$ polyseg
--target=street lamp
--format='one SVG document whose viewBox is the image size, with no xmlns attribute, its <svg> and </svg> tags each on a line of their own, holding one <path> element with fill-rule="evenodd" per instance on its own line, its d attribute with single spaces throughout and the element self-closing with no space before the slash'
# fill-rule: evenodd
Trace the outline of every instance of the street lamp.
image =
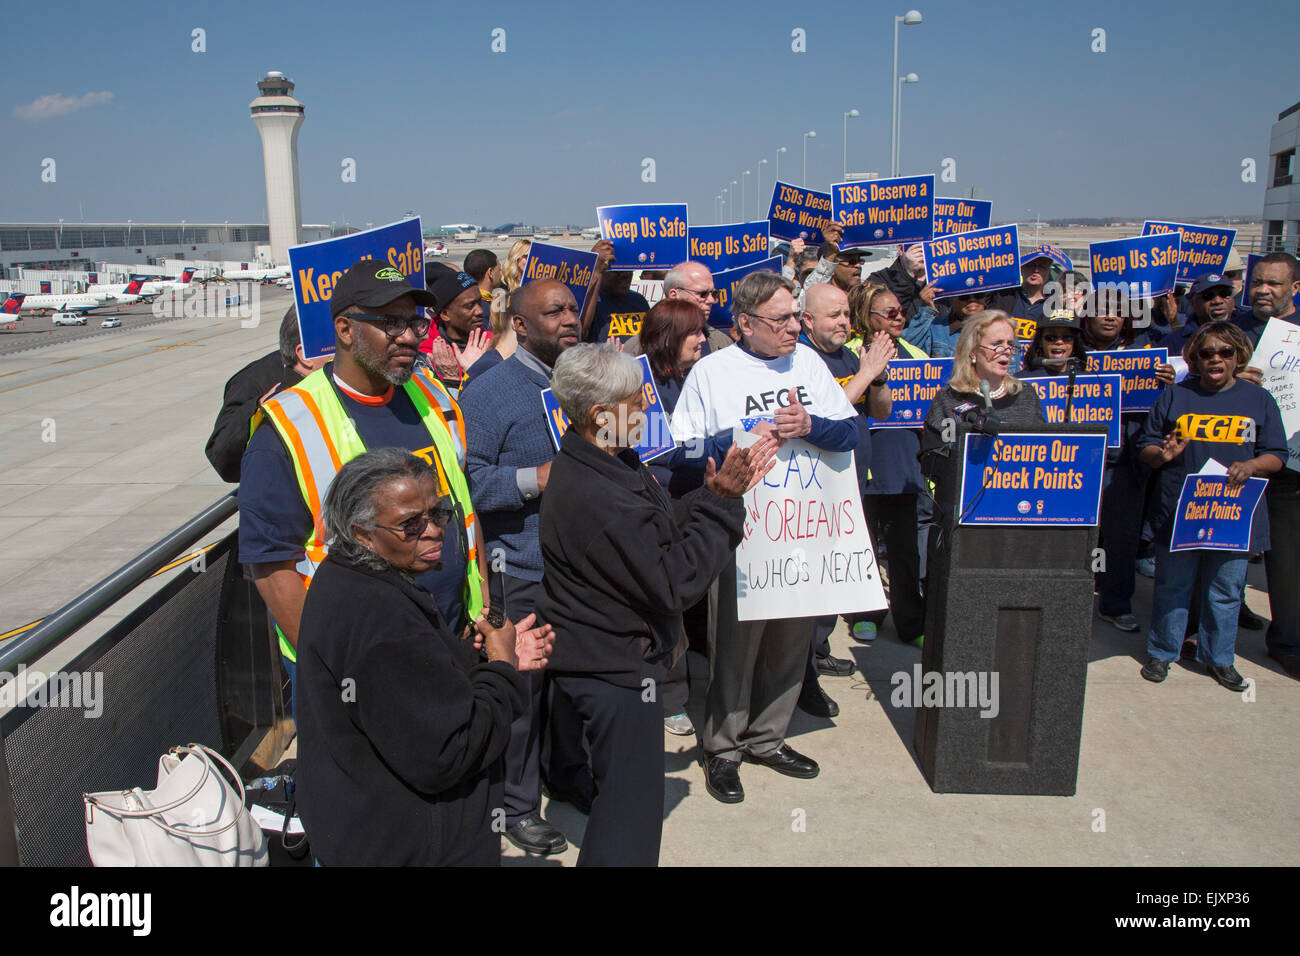
<svg viewBox="0 0 1300 956">
<path fill-rule="evenodd" d="M 760 218 L 761 214 L 761 166 L 767 164 L 766 158 L 760 160 L 756 168 L 756 220 Z"/>
<path fill-rule="evenodd" d="M 891 147 L 891 176 L 898 176 L 898 168 L 896 132 L 898 128 L 899 89 L 894 81 L 898 74 L 898 39 L 900 23 L 906 25 L 918 25 L 922 23 L 922 14 L 916 10 L 909 10 L 903 17 L 895 16 L 894 21 L 893 67 L 891 74 L 891 94 L 893 98 L 893 123 L 892 130 L 895 134 Z"/>
<path fill-rule="evenodd" d="M 715 195 L 714 204 L 715 202 L 715 223 L 721 223 L 720 212 L 720 195 Z"/>
<path fill-rule="evenodd" d="M 910 73 L 904 76 L 899 76 L 896 88 L 897 93 L 896 124 L 894 132 L 894 146 L 893 175 L 898 176 L 901 169 L 901 91 L 903 83 L 912 84 L 919 82 L 919 76 L 915 73 Z"/>
<path fill-rule="evenodd" d="M 861 115 L 859 110 L 855 108 L 843 113 L 844 135 L 842 181 L 847 180 L 847 119 L 851 117 L 856 118 Z"/>
<path fill-rule="evenodd" d="M 745 212 L 747 208 L 746 196 L 746 178 L 751 174 L 751 170 L 745 170 L 742 175 L 741 186 L 742 196 L 740 210 L 740 218 L 742 222 L 745 218 Z"/>
<path fill-rule="evenodd" d="M 775 170 L 775 179 L 779 182 L 779 170 L 780 154 L 788 151 L 787 148 L 783 146 L 776 151 Z"/>
<path fill-rule="evenodd" d="M 735 189 L 738 184 L 739 183 L 736 180 L 730 181 L 730 191 L 729 195 L 731 203 L 732 216 L 737 216 L 737 210 L 735 202 Z"/>
<path fill-rule="evenodd" d="M 816 131 L 810 131 L 803 134 L 803 170 L 802 185 L 807 187 L 806 156 L 806 152 L 807 142 L 809 138 L 815 138 Z"/>
</svg>

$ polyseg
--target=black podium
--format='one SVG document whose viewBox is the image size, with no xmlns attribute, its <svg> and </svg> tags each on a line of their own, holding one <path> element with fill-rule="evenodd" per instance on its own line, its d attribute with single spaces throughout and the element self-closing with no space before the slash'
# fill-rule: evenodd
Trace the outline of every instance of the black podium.
<svg viewBox="0 0 1300 956">
<path fill-rule="evenodd" d="M 934 792 L 946 792 L 1069 796 L 1075 793 L 1094 591 L 1092 560 L 1098 537 L 1097 526 L 983 526 L 958 524 L 963 454 L 970 425 L 957 425 L 957 444 L 936 483 L 936 526 L 932 529 L 928 561 L 927 608 L 922 671 L 951 681 L 950 675 L 998 675 L 997 715 L 983 718 L 978 707 L 924 706 L 918 709 L 914 741 L 924 776 Z M 1105 433 L 1105 425 L 1003 426 L 1001 435 Z"/>
</svg>

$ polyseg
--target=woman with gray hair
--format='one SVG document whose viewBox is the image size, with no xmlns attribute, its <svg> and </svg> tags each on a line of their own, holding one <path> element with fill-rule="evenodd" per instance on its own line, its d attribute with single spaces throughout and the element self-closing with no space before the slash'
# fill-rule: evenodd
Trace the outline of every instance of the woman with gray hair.
<svg viewBox="0 0 1300 956">
<path fill-rule="evenodd" d="M 526 696 L 520 671 L 545 667 L 552 640 L 549 626 L 533 627 L 533 616 L 497 627 L 480 617 L 475 641 L 456 637 L 444 621 L 432 596 L 415 583 L 413 576 L 438 566 L 446 527 L 459 527 L 450 492 L 434 466 L 400 448 L 383 448 L 360 455 L 343 466 L 329 487 L 322 511 L 331 546 L 304 601 L 298 649 L 298 803 L 315 856 L 323 865 L 498 865 L 501 839 L 492 827 L 491 810 L 502 805 L 501 760 L 512 720 L 523 711 Z"/>
<path fill-rule="evenodd" d="M 763 478 L 775 455 L 776 439 L 764 438 L 744 451 L 731 445 L 721 466 L 709 459 L 703 486 L 674 502 L 641 462 L 634 448 L 645 428 L 645 399 L 640 364 L 609 344 L 575 346 L 563 352 L 554 366 L 551 389 L 569 421 L 542 501 L 540 535 L 545 570 L 536 614 L 555 628 L 556 644 L 548 671 L 556 691 L 566 696 L 583 721 L 596 791 L 578 865 L 657 865 L 662 826 L 664 760 L 662 710 L 657 689 L 684 648 L 682 612 L 702 597 L 742 539 L 744 516 L 743 495 Z"/>
</svg>

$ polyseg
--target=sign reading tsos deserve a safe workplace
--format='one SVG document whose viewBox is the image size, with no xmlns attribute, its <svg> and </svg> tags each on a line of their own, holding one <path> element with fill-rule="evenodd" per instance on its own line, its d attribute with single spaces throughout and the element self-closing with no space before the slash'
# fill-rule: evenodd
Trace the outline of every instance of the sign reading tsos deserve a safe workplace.
<svg viewBox="0 0 1300 956">
<path fill-rule="evenodd" d="M 736 553 L 738 619 L 744 621 L 851 613 L 885 608 L 886 602 L 869 532 L 865 524 L 852 452 L 826 452 L 798 439 L 785 441 L 765 479 L 745 496 L 744 538 Z M 758 438 L 752 432 L 735 432 L 736 443 L 748 445 Z"/>
<path fill-rule="evenodd" d="M 844 228 L 840 247 L 887 245 L 898 243 L 930 240 L 934 234 L 934 175 L 922 175 L 862 182 L 840 183 L 831 186 L 832 219 Z"/>
</svg>

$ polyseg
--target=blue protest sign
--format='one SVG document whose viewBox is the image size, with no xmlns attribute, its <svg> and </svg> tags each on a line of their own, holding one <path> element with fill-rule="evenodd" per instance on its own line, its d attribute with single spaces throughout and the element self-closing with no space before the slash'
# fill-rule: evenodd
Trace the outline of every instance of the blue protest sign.
<svg viewBox="0 0 1300 956">
<path fill-rule="evenodd" d="M 1052 244 L 1040 243 L 1032 248 L 1023 250 L 1020 257 L 1022 264 L 1027 264 L 1038 258 L 1046 258 L 1050 260 L 1065 273 L 1074 269 L 1072 259 L 1060 248 Z"/>
<path fill-rule="evenodd" d="M 1088 526 L 1097 525 L 1107 437 L 1101 434 L 1007 434 L 996 436 L 968 432 L 964 452 L 959 523 L 981 525 L 1060 526 L 1065 525 Z"/>
<path fill-rule="evenodd" d="M 934 175 L 925 175 L 859 182 L 834 184 L 831 188 L 832 220 L 844 227 L 840 247 L 884 245 L 929 240 L 934 236 Z"/>
<path fill-rule="evenodd" d="M 803 239 L 809 248 L 815 248 L 825 240 L 820 226 L 831 218 L 831 194 L 778 182 L 774 186 L 768 217 L 771 238 L 784 240 Z"/>
<path fill-rule="evenodd" d="M 1162 235 L 1132 237 L 1093 243 L 1089 247 L 1092 286 L 1096 289 L 1121 286 L 1125 287 L 1131 297 L 1152 298 L 1171 292 L 1176 282 L 1180 250 L 1180 235 L 1175 232 Z"/>
<path fill-rule="evenodd" d="M 923 424 L 932 399 L 952 375 L 953 358 L 931 358 L 927 359 L 895 359 L 889 363 L 889 386 L 891 393 L 891 412 L 889 418 L 882 420 L 870 419 L 870 428 L 919 428 Z"/>
<path fill-rule="evenodd" d="M 418 217 L 336 238 L 290 247 L 288 252 L 302 345 L 307 360 L 334 354 L 335 334 L 329 304 L 334 286 L 350 266 L 363 259 L 383 259 L 405 276 L 414 288 L 425 289 L 421 220 Z"/>
<path fill-rule="evenodd" d="M 765 220 L 754 222 L 704 226 L 690 226 L 688 231 L 689 247 L 689 258 L 706 266 L 713 274 L 746 265 L 770 257 L 769 222 Z"/>
<path fill-rule="evenodd" d="M 938 296 L 1019 287 L 1021 283 L 1018 234 L 1017 225 L 1010 225 L 970 231 L 942 237 L 923 244 L 926 280 L 933 285 Z"/>
<path fill-rule="evenodd" d="M 1176 510 L 1170 547 L 1171 551 L 1202 549 L 1249 552 L 1253 515 L 1267 484 L 1267 479 L 1250 478 L 1243 484 L 1230 488 L 1224 475 L 1195 474 L 1186 476 Z"/>
<path fill-rule="evenodd" d="M 1083 375 L 1076 378 L 1069 422 L 1077 424 L 1105 424 L 1108 430 L 1107 445 L 1117 449 L 1121 443 L 1121 430 L 1120 411 L 1122 380 L 1119 375 Z M 1043 408 L 1045 420 L 1050 424 L 1065 424 L 1065 411 L 1068 398 L 1068 376 L 1058 375 L 1023 379 L 1037 390 Z"/>
<path fill-rule="evenodd" d="M 991 220 L 991 201 L 941 197 L 934 197 L 934 237 L 988 228 Z"/>
<path fill-rule="evenodd" d="M 684 203 L 599 206 L 596 210 L 602 237 L 613 242 L 615 258 L 609 270 L 669 269 L 688 258 L 688 206 Z"/>
<path fill-rule="evenodd" d="M 540 279 L 555 279 L 565 284 L 574 295 L 581 313 L 598 258 L 596 253 L 532 241 L 522 277 L 522 283 Z"/>
<path fill-rule="evenodd" d="M 632 446 L 642 462 L 646 463 L 674 449 L 675 443 L 669 428 L 669 423 L 652 376 L 648 356 L 642 355 L 637 358 L 643 370 L 643 386 L 646 405 L 639 440 Z M 569 421 L 559 405 L 551 388 L 546 388 L 541 394 L 548 427 L 556 448 L 560 448 L 560 439 L 569 426 Z M 630 418 L 617 422 L 618 436 L 627 436 L 631 434 L 636 423 Z"/>
<path fill-rule="evenodd" d="M 717 300 L 710 312 L 708 321 L 710 325 L 728 330 L 733 324 L 731 305 L 736 287 L 744 277 L 755 271 L 769 271 L 780 274 L 782 270 L 782 257 L 773 256 L 763 260 L 713 275 L 714 286 L 717 291 Z"/>
<path fill-rule="evenodd" d="M 1236 237 L 1236 230 L 1168 222 L 1145 221 L 1142 235 L 1159 235 L 1179 233 L 1181 241 L 1177 281 L 1191 283 L 1200 276 L 1209 273 L 1222 273 Z"/>
<path fill-rule="evenodd" d="M 1243 284 L 1238 305 L 1245 308 L 1251 308 L 1250 293 L 1250 287 L 1251 277 L 1256 264 L 1264 256 L 1255 254 L 1248 254 L 1243 277 Z M 1300 292 L 1293 296 L 1293 305 L 1300 310 Z"/>
<path fill-rule="evenodd" d="M 1086 372 L 1103 375 L 1119 375 L 1122 379 L 1121 413 L 1150 411 L 1165 386 L 1156 377 L 1157 366 L 1168 363 L 1168 350 L 1164 348 L 1137 349 L 1089 352 L 1087 356 Z"/>
</svg>

